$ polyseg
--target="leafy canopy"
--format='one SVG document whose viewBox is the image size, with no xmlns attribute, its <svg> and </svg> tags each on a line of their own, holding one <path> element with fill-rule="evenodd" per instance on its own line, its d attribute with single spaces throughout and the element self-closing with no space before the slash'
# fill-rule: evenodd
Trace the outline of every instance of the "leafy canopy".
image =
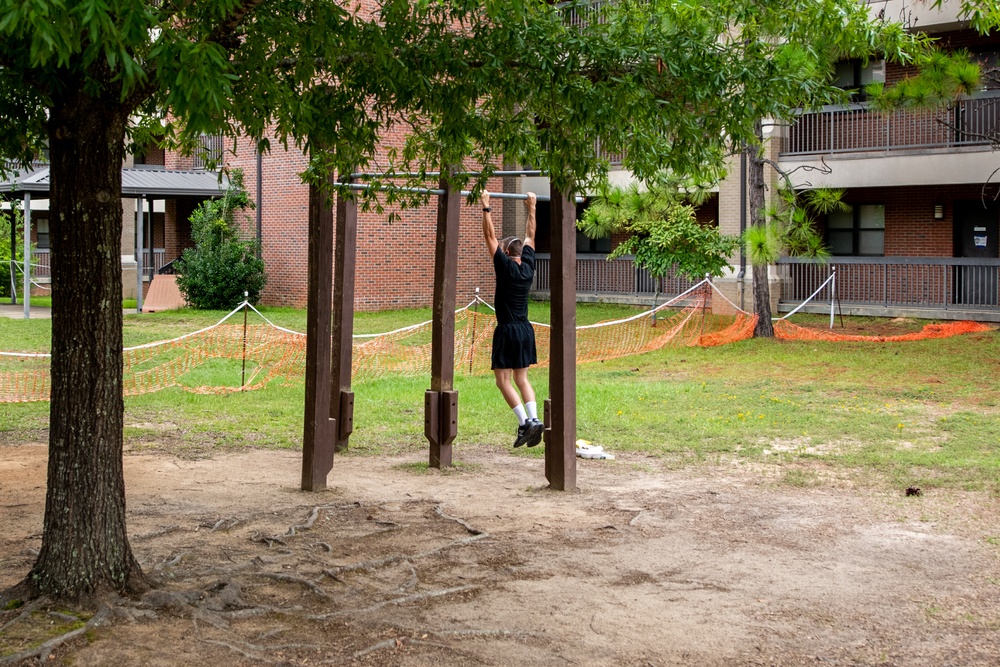
<svg viewBox="0 0 1000 667">
<path fill-rule="evenodd" d="M 192 147 L 200 133 L 223 133 L 268 148 L 272 139 L 300 147 L 315 157 L 308 177 L 319 180 L 333 170 L 384 168 L 397 164 L 431 169 L 472 158 L 487 166 L 505 159 L 549 170 L 557 187 L 601 180 L 608 164 L 594 148 L 598 140 L 604 153 L 625 153 L 625 166 L 642 178 L 666 168 L 692 175 L 722 164 L 726 142 L 752 141 L 752 119 L 761 114 L 776 116 L 812 89 L 834 50 L 869 53 L 877 42 L 904 53 L 912 44 L 902 35 L 868 24 L 866 11 L 854 0 L 712 0 L 628 0 L 600 5 L 582 2 L 557 5 L 539 0 L 382 0 L 379 4 L 297 0 L 206 0 L 199 2 L 136 0 L 0 0 L 0 123 L 10 130 L 0 137 L 0 154 L 27 164 L 50 132 L 47 112 L 72 86 L 125 108 L 140 122 L 129 130 L 139 144 L 155 137 L 169 145 Z M 396 126 L 412 135 L 404 150 L 380 150 L 380 136 Z M 820 50 L 812 46 L 821 35 L 827 41 Z"/>
</svg>

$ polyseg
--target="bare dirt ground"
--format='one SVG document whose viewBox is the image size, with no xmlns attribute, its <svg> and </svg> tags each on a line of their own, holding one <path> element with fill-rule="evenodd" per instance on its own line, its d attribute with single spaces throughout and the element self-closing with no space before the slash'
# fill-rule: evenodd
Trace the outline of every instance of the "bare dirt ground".
<svg viewBox="0 0 1000 667">
<path fill-rule="evenodd" d="M 908 499 L 899 491 L 860 490 L 831 476 L 821 488 L 780 486 L 774 473 L 740 467 L 669 470 L 655 459 L 625 454 L 616 461 L 579 461 L 579 491 L 560 493 L 545 489 L 542 461 L 482 447 L 455 452 L 463 466 L 453 472 L 420 471 L 418 453 L 405 458 L 337 457 L 327 493 L 298 492 L 300 453 L 262 450 L 192 461 L 165 454 L 126 454 L 125 463 L 131 543 L 143 567 L 160 587 L 118 611 L 113 620 L 54 650 L 56 664 L 89 665 L 720 665 L 890 665 L 902 667 L 1000 665 L 1000 502 L 983 495 L 932 491 Z M 24 577 L 40 544 L 47 450 L 43 445 L 0 446 L 0 588 Z M 10 652 L 18 623 L 1 630 Z M 9 610 L 0 617 L 0 629 L 20 614 Z M 42 608 L 23 623 L 46 622 Z"/>
</svg>

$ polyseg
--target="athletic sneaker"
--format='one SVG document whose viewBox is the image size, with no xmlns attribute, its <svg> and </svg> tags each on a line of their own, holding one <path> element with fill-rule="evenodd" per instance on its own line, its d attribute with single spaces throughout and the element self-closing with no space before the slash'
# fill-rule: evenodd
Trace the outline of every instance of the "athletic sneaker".
<svg viewBox="0 0 1000 667">
<path fill-rule="evenodd" d="M 530 433 L 526 441 L 526 445 L 529 447 L 533 447 L 537 445 L 541 442 L 544 431 L 544 424 L 536 418 L 529 418 L 526 423 L 530 425 L 529 432 Z"/>
<path fill-rule="evenodd" d="M 516 448 L 523 446 L 528 441 L 531 432 L 530 429 L 531 425 L 530 421 L 524 421 L 526 422 L 518 426 L 516 437 L 513 446 Z"/>
<path fill-rule="evenodd" d="M 528 418 L 525 423 L 519 426 L 517 432 L 517 436 L 514 443 L 515 448 L 520 447 L 526 444 L 530 447 L 536 446 L 541 440 L 544 429 L 544 425 L 536 418 Z"/>
</svg>

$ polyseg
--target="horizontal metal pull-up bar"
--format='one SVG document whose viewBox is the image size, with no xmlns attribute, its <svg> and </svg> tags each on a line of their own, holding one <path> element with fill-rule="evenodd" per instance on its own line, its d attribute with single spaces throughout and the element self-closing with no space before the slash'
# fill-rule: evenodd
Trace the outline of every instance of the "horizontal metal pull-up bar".
<svg viewBox="0 0 1000 667">
<path fill-rule="evenodd" d="M 393 178 L 399 178 L 440 177 L 441 171 L 429 171 L 427 172 L 385 172 L 381 173 L 371 172 L 360 172 L 351 174 L 351 178 L 363 179 L 382 178 L 390 179 Z M 498 170 L 490 173 L 490 176 L 502 177 L 525 176 L 542 176 L 547 174 L 541 170 Z M 476 171 L 468 172 L 455 172 L 455 176 L 480 176 L 484 172 Z"/>
<path fill-rule="evenodd" d="M 385 191 L 393 191 L 412 194 L 441 195 L 445 194 L 445 190 L 438 188 L 430 188 L 383 185 L 376 187 L 369 185 L 357 183 L 338 184 L 353 191 L 366 191 L 370 190 Z M 489 192 L 491 199 L 505 200 L 528 200 L 528 195 L 519 193 L 509 193 L 503 192 L 499 193 Z M 551 201 L 551 197 L 547 195 L 536 195 L 537 201 L 546 202 Z M 576 203 L 581 203 L 586 200 L 578 195 L 575 199 Z M 464 197 L 470 196 L 471 192 L 462 190 L 460 194 Z"/>
</svg>

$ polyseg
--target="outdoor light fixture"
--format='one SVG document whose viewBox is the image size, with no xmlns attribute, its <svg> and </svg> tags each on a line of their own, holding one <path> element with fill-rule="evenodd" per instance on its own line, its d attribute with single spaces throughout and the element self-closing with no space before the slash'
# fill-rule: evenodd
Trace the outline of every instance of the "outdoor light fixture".
<svg viewBox="0 0 1000 667">
<path fill-rule="evenodd" d="M 940 220 L 944 218 L 944 205 L 939 204 L 934 206 L 934 211 L 933 216 L 935 220 Z"/>
</svg>

